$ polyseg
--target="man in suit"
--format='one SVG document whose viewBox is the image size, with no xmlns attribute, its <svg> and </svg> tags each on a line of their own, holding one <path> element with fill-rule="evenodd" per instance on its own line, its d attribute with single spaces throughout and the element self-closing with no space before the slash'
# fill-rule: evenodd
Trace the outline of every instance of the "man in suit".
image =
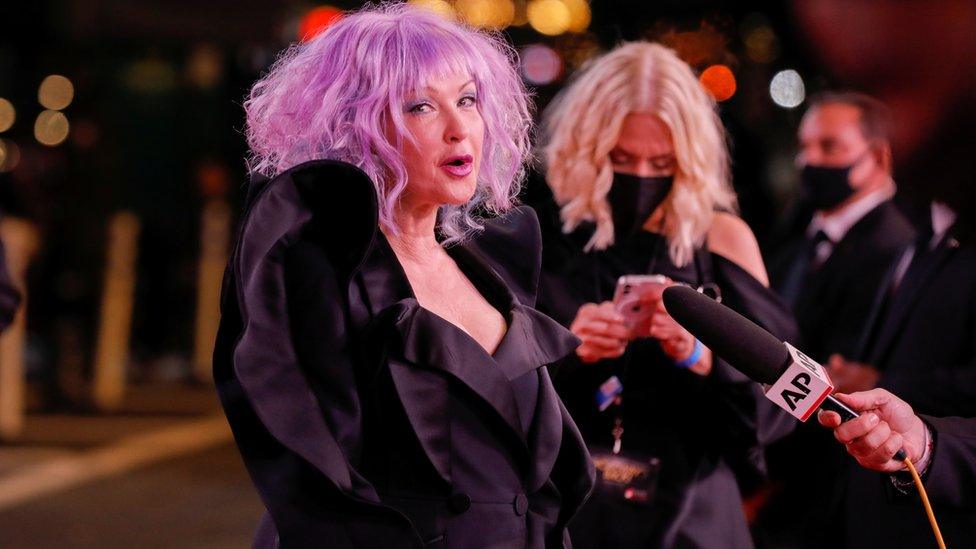
<svg viewBox="0 0 976 549">
<path fill-rule="evenodd" d="M 794 307 L 807 354 L 825 363 L 833 353 L 851 357 L 858 347 L 859 337 L 867 321 L 875 291 L 890 265 L 911 241 L 912 228 L 891 201 L 896 189 L 891 176 L 892 160 L 888 136 L 889 116 L 885 106 L 868 96 L 851 92 L 825 94 L 814 99 L 803 119 L 798 133 L 801 182 L 806 200 L 815 211 L 803 235 L 795 239 L 773 262 L 771 273 L 776 290 Z"/>
<path fill-rule="evenodd" d="M 919 236 L 879 288 L 873 320 L 869 324 L 863 350 L 857 355 L 861 361 L 838 360 L 831 364 L 831 374 L 840 390 L 847 392 L 881 387 L 899 395 L 920 413 L 935 416 L 976 416 L 976 237 L 971 184 L 958 181 L 931 181 L 923 185 L 931 201 L 919 223 Z M 922 513 L 913 506 L 900 505 L 887 485 L 879 486 L 876 476 L 859 469 L 850 471 L 846 484 L 847 541 L 850 546 L 918 545 L 929 543 L 928 527 Z M 955 508 L 940 510 L 936 509 L 945 538 L 957 546 L 976 546 L 976 509 L 960 510 Z M 886 528 L 873 528 L 868 524 L 884 524 Z M 918 187 L 912 194 L 923 195 Z"/>
<path fill-rule="evenodd" d="M 879 285 L 890 266 L 912 240 L 912 227 L 891 200 L 895 192 L 888 130 L 889 118 L 886 106 L 866 95 L 850 92 L 836 92 L 815 97 L 804 116 L 798 132 L 799 153 L 797 158 L 805 201 L 814 211 L 804 231 L 771 260 L 771 276 L 774 287 L 793 308 L 800 330 L 804 352 L 822 362 L 852 355 L 858 347 Z M 834 523 L 833 514 L 839 513 L 840 495 L 834 488 L 848 460 L 840 450 L 829 446 L 829 434 L 812 425 L 799 425 L 795 432 L 768 448 L 770 473 L 776 487 L 759 520 L 756 535 L 770 545 L 822 546 L 830 536 L 828 525 Z"/>
</svg>

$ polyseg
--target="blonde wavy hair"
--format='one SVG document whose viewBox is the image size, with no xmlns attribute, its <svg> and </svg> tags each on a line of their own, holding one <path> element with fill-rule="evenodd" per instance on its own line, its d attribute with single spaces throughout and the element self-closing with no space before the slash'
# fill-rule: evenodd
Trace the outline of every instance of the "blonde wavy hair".
<svg viewBox="0 0 976 549">
<path fill-rule="evenodd" d="M 613 168 L 608 154 L 615 147 L 625 117 L 632 112 L 649 112 L 659 117 L 671 131 L 677 166 L 672 190 L 661 207 L 665 209 L 663 233 L 667 239 L 670 257 L 676 265 L 683 266 L 690 261 L 697 246 L 701 246 L 717 210 L 737 212 L 737 199 L 730 183 L 729 158 L 725 133 L 713 99 L 703 88 L 690 67 L 671 50 L 659 44 L 644 42 L 625 43 L 585 65 L 574 78 L 573 82 L 558 95 L 544 113 L 542 156 L 546 170 L 546 178 L 560 207 L 564 232 L 570 232 L 585 220 L 595 222 L 597 228 L 586 246 L 586 251 L 604 249 L 613 243 L 614 233 L 610 207 L 606 198 L 612 184 Z"/>
</svg>

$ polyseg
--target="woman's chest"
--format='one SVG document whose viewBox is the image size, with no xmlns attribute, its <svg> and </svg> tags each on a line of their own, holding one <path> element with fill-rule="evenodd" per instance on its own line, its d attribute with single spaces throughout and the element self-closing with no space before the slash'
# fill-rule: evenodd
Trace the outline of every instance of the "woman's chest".
<svg viewBox="0 0 976 549">
<path fill-rule="evenodd" d="M 449 322 L 467 334 L 489 353 L 493 353 L 504 336 L 507 327 L 505 319 L 499 311 L 487 301 L 474 285 L 463 276 L 450 273 L 437 273 L 422 277 L 416 277 L 410 281 L 417 299 L 421 306 Z"/>
</svg>

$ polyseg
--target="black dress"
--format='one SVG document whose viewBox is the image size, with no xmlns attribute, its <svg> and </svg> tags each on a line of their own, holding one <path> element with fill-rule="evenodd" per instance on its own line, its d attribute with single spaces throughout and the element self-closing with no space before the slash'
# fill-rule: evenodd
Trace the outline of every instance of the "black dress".
<svg viewBox="0 0 976 549">
<path fill-rule="evenodd" d="M 509 327 L 495 352 L 491 355 L 461 329 L 419 305 L 391 248 L 377 228 L 377 205 L 372 183 L 359 169 L 338 162 L 316 161 L 303 164 L 252 190 L 238 242 L 225 279 L 222 323 L 214 359 L 218 390 L 241 453 L 268 511 L 256 535 L 255 546 L 365 547 L 561 547 L 569 541 L 564 527 L 590 492 L 594 474 L 582 439 L 554 390 L 546 366 L 571 353 L 579 341 L 558 324 L 533 309 L 540 259 L 538 222 L 527 208 L 490 224 L 477 239 L 447 250 L 484 297 L 505 316 Z"/>
<path fill-rule="evenodd" d="M 792 419 L 769 404 L 757 385 L 715 357 L 712 373 L 705 377 L 677 367 L 663 352 L 658 341 L 647 337 L 631 342 L 622 358 L 583 365 L 574 355 L 560 363 L 556 386 L 592 451 L 611 448 L 614 438 L 611 434 L 618 418 L 623 422 L 622 451 L 630 457 L 645 460 L 656 458 L 661 465 L 655 493 L 648 502 L 639 503 L 597 490 L 570 528 L 578 545 L 609 547 L 748 547 L 752 544 L 742 507 L 740 482 L 757 482 L 764 473 L 763 446 L 792 429 Z M 795 337 L 795 323 L 782 302 L 751 275 L 721 256 L 697 249 L 694 260 L 681 268 L 671 262 L 663 236 L 644 231 L 605 250 L 591 253 L 581 252 L 594 227 L 585 225 L 570 235 L 561 234 L 557 209 L 552 202 L 534 197 L 544 234 L 544 270 L 539 307 L 568 327 L 583 303 L 611 300 L 619 276 L 627 274 L 659 274 L 696 286 L 712 283 L 720 289 L 723 303 L 756 321 L 783 340 Z M 597 390 L 613 375 L 623 383 L 622 403 L 600 412 L 596 399 Z"/>
</svg>

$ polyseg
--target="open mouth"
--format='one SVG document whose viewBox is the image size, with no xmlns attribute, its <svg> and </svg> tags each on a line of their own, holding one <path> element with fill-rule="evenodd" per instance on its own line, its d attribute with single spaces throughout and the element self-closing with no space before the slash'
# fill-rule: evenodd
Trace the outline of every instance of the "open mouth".
<svg viewBox="0 0 976 549">
<path fill-rule="evenodd" d="M 459 155 L 450 157 L 441 164 L 442 169 L 454 177 L 464 177 L 470 174 L 473 168 L 473 157 L 470 155 Z"/>
<path fill-rule="evenodd" d="M 473 158 L 469 155 L 461 155 L 457 156 L 451 157 L 441 165 L 443 166 L 448 166 L 461 167 L 472 162 Z"/>
</svg>

